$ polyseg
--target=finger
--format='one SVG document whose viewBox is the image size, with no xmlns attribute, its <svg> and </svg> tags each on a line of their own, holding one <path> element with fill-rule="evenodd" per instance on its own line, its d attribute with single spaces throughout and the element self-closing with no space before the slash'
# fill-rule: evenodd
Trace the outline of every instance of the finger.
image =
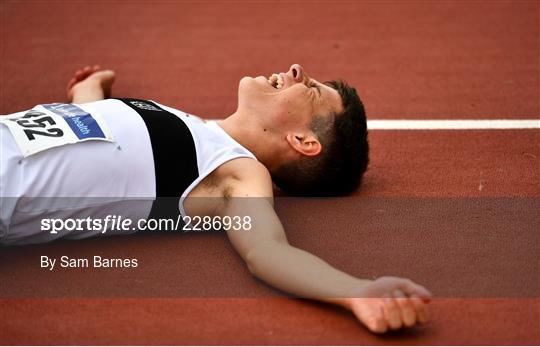
<svg viewBox="0 0 540 347">
<path fill-rule="evenodd" d="M 400 290 L 396 290 L 394 294 L 395 299 L 399 307 L 403 324 L 407 327 L 411 327 L 415 325 L 417 319 L 416 315 L 416 311 L 414 306 L 410 299 L 406 297 L 404 293 Z"/>
<path fill-rule="evenodd" d="M 383 310 L 387 324 L 388 323 L 389 328 L 393 330 L 400 329 L 403 325 L 399 306 L 395 300 L 391 298 L 383 298 L 384 303 Z"/>
<path fill-rule="evenodd" d="M 385 333 L 388 329 L 382 308 L 382 306 L 377 299 L 359 299 L 356 303 L 352 308 L 353 311 L 357 318 L 371 331 L 375 333 Z"/>
<path fill-rule="evenodd" d="M 432 294 L 424 287 L 413 282 L 413 281 L 407 279 L 403 281 L 399 287 L 403 292 L 409 296 L 411 296 L 415 295 L 419 297 L 425 301 L 425 302 L 429 302 L 432 296 Z"/>
<path fill-rule="evenodd" d="M 415 308 L 417 315 L 417 319 L 420 324 L 426 324 L 429 320 L 429 315 L 428 311 L 427 306 L 422 299 L 416 296 L 413 296 L 410 298 L 411 302 Z"/>
<path fill-rule="evenodd" d="M 94 65 L 93 68 L 94 73 L 95 72 L 99 70 L 100 69 L 100 65 Z"/>
<path fill-rule="evenodd" d="M 388 325 L 386 320 L 384 316 L 383 307 L 379 304 L 377 304 L 374 309 L 373 311 L 374 311 L 368 327 L 369 327 L 372 332 L 377 333 L 385 333 L 388 329 Z"/>
<path fill-rule="evenodd" d="M 69 90 L 76 82 L 76 79 L 74 78 L 72 78 L 68 83 L 67 89 Z"/>
</svg>

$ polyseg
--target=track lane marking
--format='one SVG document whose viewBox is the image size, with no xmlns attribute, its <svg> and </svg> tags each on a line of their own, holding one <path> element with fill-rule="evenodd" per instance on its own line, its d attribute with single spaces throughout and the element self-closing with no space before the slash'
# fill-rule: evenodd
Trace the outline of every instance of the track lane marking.
<svg viewBox="0 0 540 347">
<path fill-rule="evenodd" d="M 540 119 L 512 120 L 501 119 L 489 120 L 424 120 L 402 119 L 387 119 L 383 120 L 373 119 L 367 121 L 367 126 L 369 130 L 478 130 L 501 129 L 540 129 Z M 219 121 L 224 119 L 204 119 L 207 121 Z"/>
<path fill-rule="evenodd" d="M 501 119 L 487 120 L 461 120 L 457 119 L 453 120 L 413 120 L 399 119 L 377 120 L 367 120 L 368 130 L 458 130 L 491 129 L 540 129 L 540 119 L 514 120 Z"/>
</svg>

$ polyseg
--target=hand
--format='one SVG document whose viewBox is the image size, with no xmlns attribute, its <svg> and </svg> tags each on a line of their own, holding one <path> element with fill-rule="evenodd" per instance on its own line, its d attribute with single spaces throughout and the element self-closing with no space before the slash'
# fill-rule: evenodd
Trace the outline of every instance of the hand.
<svg viewBox="0 0 540 347">
<path fill-rule="evenodd" d="M 371 331 L 375 333 L 385 333 L 388 329 L 395 330 L 405 327 L 411 327 L 418 323 L 425 324 L 428 320 L 428 311 L 426 305 L 429 301 L 431 297 L 431 293 L 425 288 L 408 279 L 396 277 L 381 277 L 362 288 L 359 297 L 348 299 L 349 307 L 360 321 Z"/>
</svg>

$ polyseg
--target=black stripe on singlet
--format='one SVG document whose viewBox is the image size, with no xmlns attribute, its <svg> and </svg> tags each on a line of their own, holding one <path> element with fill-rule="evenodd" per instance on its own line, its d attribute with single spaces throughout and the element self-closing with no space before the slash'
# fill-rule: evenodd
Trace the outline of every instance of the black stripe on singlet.
<svg viewBox="0 0 540 347">
<path fill-rule="evenodd" d="M 153 152 L 156 184 L 156 198 L 149 218 L 159 218 L 175 216 L 179 215 L 178 204 L 181 195 L 199 175 L 194 141 L 190 131 L 187 126 L 179 117 L 150 101 L 138 99 L 117 98 L 137 112 L 145 122 L 150 138 Z"/>
</svg>

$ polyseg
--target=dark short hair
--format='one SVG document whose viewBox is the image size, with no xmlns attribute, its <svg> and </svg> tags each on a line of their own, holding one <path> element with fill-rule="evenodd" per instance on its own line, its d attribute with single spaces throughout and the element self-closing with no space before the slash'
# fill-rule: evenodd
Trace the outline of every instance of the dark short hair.
<svg viewBox="0 0 540 347">
<path fill-rule="evenodd" d="M 324 83 L 337 90 L 342 99 L 344 110 L 340 113 L 327 116 L 316 116 L 310 125 L 310 129 L 315 133 L 322 145 L 321 153 L 313 157 L 304 157 L 291 163 L 287 163 L 278 168 L 272 175 L 275 184 L 287 193 L 304 196 L 331 196 L 347 194 L 358 188 L 368 165 L 369 153 L 368 136 L 365 109 L 355 89 L 342 81 L 330 81 Z"/>
</svg>

